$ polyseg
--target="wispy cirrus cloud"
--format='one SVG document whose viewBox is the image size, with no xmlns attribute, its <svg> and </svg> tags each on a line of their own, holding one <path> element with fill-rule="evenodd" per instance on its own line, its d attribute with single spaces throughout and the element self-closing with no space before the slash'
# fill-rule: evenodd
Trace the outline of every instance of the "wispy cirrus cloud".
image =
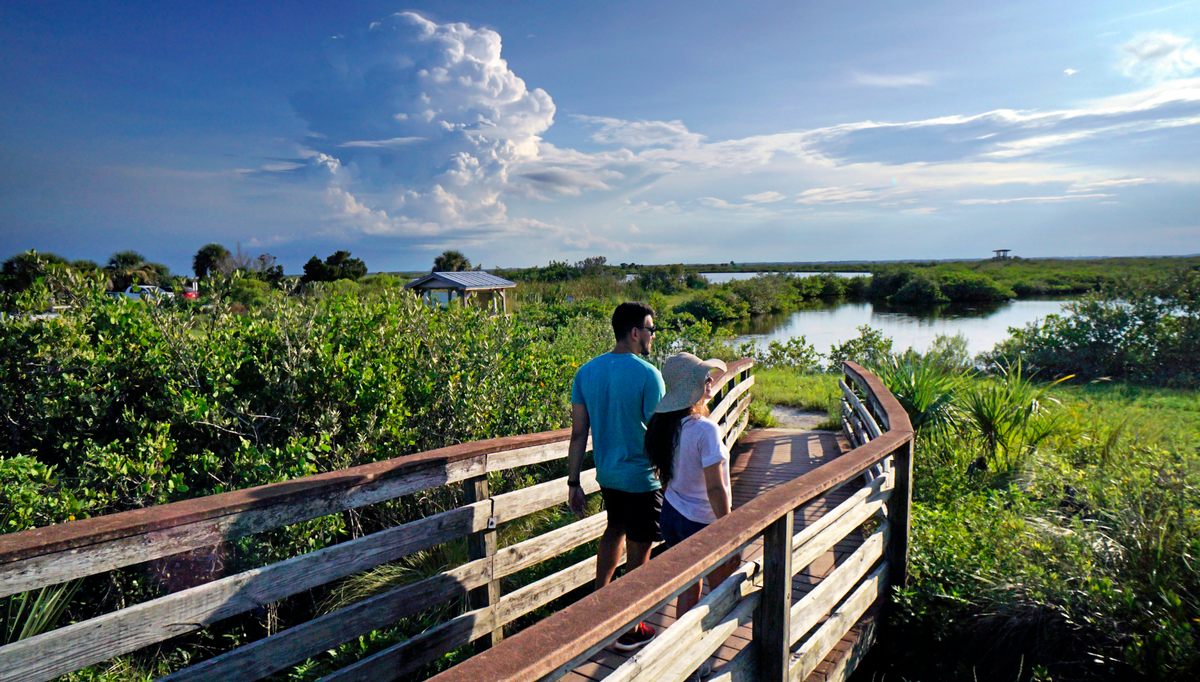
<svg viewBox="0 0 1200 682">
<path fill-rule="evenodd" d="M 1188 77 L 1200 70 L 1200 49 L 1191 38 L 1165 31 L 1140 33 L 1121 47 L 1122 56 L 1119 67 L 1125 75 L 1142 81 L 1159 82 L 1171 79 Z"/>
<path fill-rule="evenodd" d="M 1107 199 L 1115 195 L 1104 193 L 1089 193 L 1087 194 L 1073 194 L 1013 197 L 989 199 L 985 198 L 965 199 L 958 200 L 957 204 L 970 206 L 979 205 L 1035 204 L 1046 204 L 1097 199 Z"/>
<path fill-rule="evenodd" d="M 937 81 L 934 74 L 926 71 L 906 73 L 889 73 L 891 74 L 854 71 L 850 77 L 851 82 L 857 85 L 872 87 L 895 88 L 923 87 L 932 85 Z"/>
<path fill-rule="evenodd" d="M 612 144 L 635 148 L 654 147 L 696 147 L 704 141 L 705 136 L 689 131 L 681 120 L 664 121 L 650 120 L 624 120 L 610 117 L 575 115 L 574 119 L 596 127 L 592 135 L 593 141 L 603 144 Z"/>
<path fill-rule="evenodd" d="M 877 201 L 883 198 L 888 191 L 884 188 L 867 188 L 856 186 L 849 187 L 843 186 L 813 188 L 802 191 L 796 199 L 796 203 L 806 205 L 837 204 L 855 203 Z"/>
<path fill-rule="evenodd" d="M 783 201 L 787 197 L 783 194 L 774 190 L 750 194 L 743 196 L 743 199 L 751 203 L 773 203 Z"/>
</svg>

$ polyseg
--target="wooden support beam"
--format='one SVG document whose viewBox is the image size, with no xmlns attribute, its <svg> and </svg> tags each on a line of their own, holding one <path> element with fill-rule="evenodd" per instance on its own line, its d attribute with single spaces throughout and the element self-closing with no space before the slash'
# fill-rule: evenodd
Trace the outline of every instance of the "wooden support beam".
<svg viewBox="0 0 1200 682">
<path fill-rule="evenodd" d="M 895 488 L 887 505 L 888 518 L 893 528 L 887 554 L 887 562 L 890 567 L 889 574 L 894 585 L 902 587 L 907 586 L 907 567 L 909 548 L 911 521 L 913 453 L 913 440 L 909 438 L 895 449 L 892 462 Z"/>
<path fill-rule="evenodd" d="M 753 638 L 758 647 L 760 679 L 775 682 L 787 681 L 790 664 L 790 648 L 792 585 L 792 565 L 793 511 L 788 511 L 768 526 L 763 535 L 763 586 L 758 610 L 753 622 Z"/>
<path fill-rule="evenodd" d="M 497 548 L 497 533 L 494 513 L 484 530 L 472 533 L 468 537 L 468 560 L 484 559 L 493 564 Z M 500 583 L 492 567 L 492 578 L 484 585 L 468 592 L 468 601 L 472 610 L 492 607 L 499 602 L 501 593 Z M 464 482 L 464 490 L 467 504 L 471 504 L 490 499 L 488 477 L 484 475 L 472 478 Z M 500 642 L 503 638 L 503 627 L 498 625 L 490 631 L 490 636 L 479 641 L 477 648 L 483 650 Z"/>
</svg>

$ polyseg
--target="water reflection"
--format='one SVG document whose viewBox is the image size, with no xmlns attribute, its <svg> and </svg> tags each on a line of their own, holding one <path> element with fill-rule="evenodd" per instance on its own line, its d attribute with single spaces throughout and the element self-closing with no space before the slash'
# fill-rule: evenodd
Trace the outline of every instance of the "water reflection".
<svg viewBox="0 0 1200 682">
<path fill-rule="evenodd" d="M 811 307 L 788 314 L 763 316 L 745 323 L 735 330 L 739 341 L 756 340 L 761 344 L 785 340 L 802 335 L 821 352 L 827 352 L 831 346 L 857 336 L 857 327 L 865 324 L 880 330 L 893 340 L 894 349 L 901 350 L 911 347 L 920 351 L 927 350 L 936 336 L 960 333 L 966 337 L 969 350 L 972 355 L 988 350 L 1007 337 L 1009 327 L 1020 327 L 1051 314 L 1060 314 L 1065 300 L 1018 300 L 994 305 L 946 306 L 917 310 L 865 303 L 816 304 Z"/>
</svg>

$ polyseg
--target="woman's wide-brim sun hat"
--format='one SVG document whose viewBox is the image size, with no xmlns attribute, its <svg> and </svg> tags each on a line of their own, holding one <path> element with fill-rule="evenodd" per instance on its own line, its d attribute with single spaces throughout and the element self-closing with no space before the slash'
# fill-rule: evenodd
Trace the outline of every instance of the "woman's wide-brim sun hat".
<svg viewBox="0 0 1200 682">
<path fill-rule="evenodd" d="M 718 359 L 702 360 L 693 354 L 684 352 L 668 357 L 663 364 L 662 373 L 666 387 L 666 392 L 656 408 L 657 413 L 672 412 L 689 408 L 700 400 L 704 396 L 706 379 L 714 371 L 726 372 L 726 363 Z"/>
</svg>

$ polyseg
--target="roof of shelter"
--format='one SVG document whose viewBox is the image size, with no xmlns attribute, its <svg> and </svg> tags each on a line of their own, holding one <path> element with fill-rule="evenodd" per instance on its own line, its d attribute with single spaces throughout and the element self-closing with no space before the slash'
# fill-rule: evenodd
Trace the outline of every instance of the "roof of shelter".
<svg viewBox="0 0 1200 682">
<path fill-rule="evenodd" d="M 433 272 L 406 284 L 405 288 L 439 289 L 448 288 L 463 290 L 488 289 L 503 289 L 515 287 L 516 283 L 489 273 L 480 271 L 448 271 L 446 272 Z"/>
</svg>

